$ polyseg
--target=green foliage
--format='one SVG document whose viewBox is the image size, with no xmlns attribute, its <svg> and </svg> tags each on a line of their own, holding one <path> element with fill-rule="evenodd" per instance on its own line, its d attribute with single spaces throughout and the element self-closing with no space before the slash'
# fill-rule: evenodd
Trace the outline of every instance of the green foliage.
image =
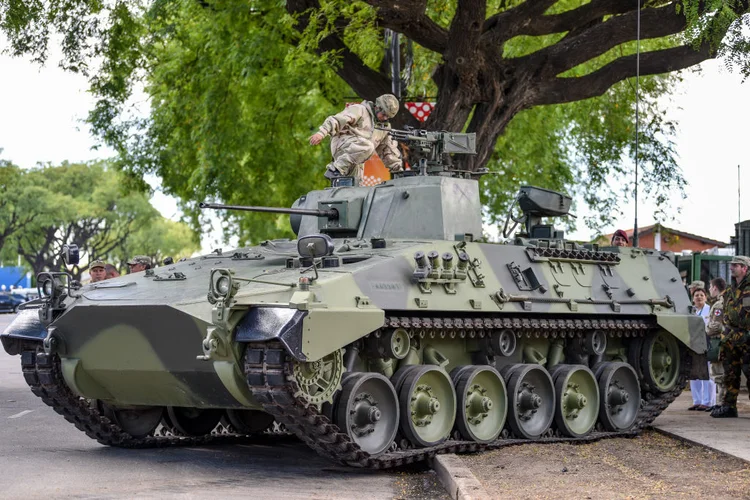
<svg viewBox="0 0 750 500">
<path fill-rule="evenodd" d="M 255 9 L 248 9 L 246 3 L 234 1 L 207 10 L 194 1 L 165 5 L 151 18 L 152 44 L 149 50 L 156 61 L 145 85 L 152 100 L 152 113 L 147 123 L 133 125 L 145 127 L 147 142 L 131 142 L 120 148 L 125 164 L 138 175 L 152 171 L 161 177 L 167 192 L 188 201 L 182 206 L 197 226 L 201 224 L 194 201 L 221 200 L 230 204 L 289 206 L 293 200 L 313 188 L 325 185 L 319 171 L 328 155 L 324 148 L 310 148 L 306 139 L 332 109 L 328 104 L 329 100 L 343 101 L 346 88 L 337 81 L 329 66 L 284 41 L 292 37 L 291 20 L 279 2 L 258 2 Z M 285 217 L 232 213 L 223 216 L 231 219 L 243 243 L 275 235 L 291 235 Z M 93 116 L 96 129 L 104 134 L 109 134 L 107 110 L 95 110 Z"/>
<path fill-rule="evenodd" d="M 115 265 L 123 263 L 135 255 L 148 255 L 155 262 L 160 263 L 167 257 L 172 257 L 175 262 L 182 258 L 189 258 L 196 252 L 200 250 L 200 245 L 195 233 L 186 224 L 169 220 L 164 218 L 156 218 L 148 224 L 139 227 L 110 258 Z"/>
<path fill-rule="evenodd" d="M 63 164 L 59 166 L 40 166 L 26 171 L 6 162 L 0 162 L 0 187 L 5 189 L 0 208 L 0 229 L 5 236 L 2 248 L 3 259 L 12 259 L 19 253 L 36 273 L 45 269 L 58 270 L 64 267 L 59 256 L 63 243 L 74 243 L 79 245 L 83 264 L 71 269 L 77 279 L 87 268 L 88 263 L 96 259 L 120 262 L 133 255 L 147 253 L 155 257 L 164 255 L 187 256 L 199 249 L 197 236 L 186 224 L 169 221 L 160 216 L 142 192 L 123 192 L 123 176 L 103 162 L 84 164 Z M 14 230 L 15 220 L 25 222 Z"/>
<path fill-rule="evenodd" d="M 98 100 L 89 120 L 96 135 L 119 152 L 120 187 L 147 191 L 142 176 L 153 172 L 161 178 L 166 193 L 179 197 L 194 229 L 208 224 L 196 208 L 197 202 L 216 200 L 231 204 L 289 206 L 298 196 L 325 184 L 320 172 L 330 157 L 326 147 L 310 148 L 306 139 L 328 115 L 338 112 L 353 93 L 334 72 L 341 64 L 342 52 L 317 53 L 322 40 L 335 31 L 368 68 L 377 69 L 382 64 L 384 46 L 375 8 L 362 1 L 322 0 L 301 34 L 282 0 L 176 0 L 129 1 L 119 0 L 8 0 L 0 5 L 0 27 L 11 40 L 10 52 L 45 61 L 50 32 L 63 33 L 64 67 L 87 73 L 92 57 L 101 63 L 90 77 L 91 89 Z M 617 215 L 617 200 L 633 191 L 631 172 L 636 155 L 634 140 L 635 83 L 628 81 L 617 84 L 603 97 L 567 104 L 534 108 L 517 113 L 498 141 L 487 168 L 501 173 L 483 178 L 482 187 L 486 213 L 491 221 L 501 219 L 521 182 L 578 193 L 599 217 L 585 222 L 597 229 Z M 667 121 L 659 99 L 676 83 L 678 76 L 641 78 L 639 162 L 642 184 L 664 212 L 669 192 L 682 192 L 685 182 L 677 166 L 672 142 L 676 124 Z M 680 36 L 644 41 L 642 51 L 658 50 L 689 40 L 697 46 L 706 41 L 719 50 L 728 64 L 749 75 L 747 18 L 738 18 L 733 0 L 687 1 L 680 5 L 688 18 L 688 29 Z M 286 217 L 263 214 L 221 214 L 228 233 L 238 235 L 242 244 L 273 237 L 290 236 Z M 431 76 L 444 56 L 416 45 L 409 96 L 436 96 L 437 89 Z M 517 36 L 498 48 L 498 54 L 514 59 L 557 43 L 565 32 L 539 37 Z M 593 72 L 611 61 L 635 51 L 634 43 L 625 43 L 565 73 L 563 77 L 576 78 Z M 439 26 L 449 28 L 458 5 L 455 0 L 427 0 L 427 16 Z M 144 88 L 152 106 L 147 117 L 132 111 L 134 89 Z M 488 0 L 487 17 L 518 6 L 523 0 Z M 588 0 L 559 0 L 545 14 L 560 14 L 585 4 Z"/>
</svg>

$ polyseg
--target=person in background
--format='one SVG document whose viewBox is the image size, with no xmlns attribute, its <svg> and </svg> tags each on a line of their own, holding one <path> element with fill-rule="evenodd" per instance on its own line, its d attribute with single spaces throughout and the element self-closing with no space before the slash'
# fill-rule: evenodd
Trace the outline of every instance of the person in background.
<svg viewBox="0 0 750 500">
<path fill-rule="evenodd" d="M 619 229 L 614 232 L 611 241 L 611 246 L 620 246 L 625 247 L 629 246 L 629 240 L 627 235 L 624 230 Z"/>
<path fill-rule="evenodd" d="M 736 405 L 741 381 L 741 372 L 745 374 L 750 389 L 750 272 L 750 257 L 744 256 L 735 256 L 730 263 L 730 272 L 736 283 L 724 293 L 724 312 L 723 323 L 724 329 L 721 341 L 720 356 L 725 374 L 724 379 L 726 393 L 722 406 L 711 413 L 713 418 L 736 418 L 738 414 Z"/>
<path fill-rule="evenodd" d="M 89 272 L 91 279 L 91 283 L 95 283 L 106 279 L 106 272 L 105 268 L 106 264 L 103 260 L 96 260 L 90 265 Z"/>
<path fill-rule="evenodd" d="M 105 268 L 106 274 L 106 279 L 108 279 L 115 278 L 120 276 L 119 272 L 115 266 L 111 264 L 106 264 Z"/>
<path fill-rule="evenodd" d="M 687 410 L 710 411 L 716 403 L 716 385 L 710 380 L 691 380 L 690 383 L 691 392 L 693 400 L 693 405 Z M 707 326 L 710 312 L 710 308 L 707 303 L 707 296 L 705 290 L 701 288 L 696 288 L 692 295 L 693 303 L 696 315 L 700 316 L 703 320 Z"/>
<path fill-rule="evenodd" d="M 701 289 L 705 290 L 706 289 L 705 284 L 705 282 L 700 280 L 695 280 L 688 285 L 688 292 L 690 297 L 693 297 L 693 294 L 696 289 Z"/>
<path fill-rule="evenodd" d="M 723 278 L 715 278 L 710 281 L 709 292 L 710 296 L 714 298 L 714 302 L 711 306 L 708 322 L 706 326 L 706 332 L 709 337 L 714 339 L 718 339 L 722 336 L 723 328 L 723 312 L 724 306 L 723 295 L 727 287 L 726 282 Z M 726 390 L 723 382 L 724 372 L 722 363 L 717 360 L 709 361 L 709 371 L 710 379 L 714 382 L 718 389 L 717 404 L 713 406 L 712 411 L 717 410 L 724 401 Z"/>
<path fill-rule="evenodd" d="M 142 255 L 136 255 L 126 263 L 129 267 L 129 272 L 130 274 L 146 270 L 151 268 L 151 260 L 148 256 Z"/>
</svg>

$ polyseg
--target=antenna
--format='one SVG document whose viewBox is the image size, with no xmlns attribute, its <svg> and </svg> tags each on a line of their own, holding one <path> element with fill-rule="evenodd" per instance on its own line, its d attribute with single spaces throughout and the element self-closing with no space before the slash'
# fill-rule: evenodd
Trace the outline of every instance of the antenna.
<svg viewBox="0 0 750 500">
<path fill-rule="evenodd" d="M 639 242 L 638 233 L 638 177 L 639 155 L 639 84 L 640 62 L 640 18 L 641 2 L 638 0 L 637 5 L 637 29 L 636 52 L 636 82 L 635 125 L 635 190 L 634 194 L 635 202 L 633 241 L 633 247 L 638 247 Z"/>
<path fill-rule="evenodd" d="M 738 163 L 738 219 L 738 223 L 741 222 L 741 193 L 740 172 L 740 166 Z"/>
<path fill-rule="evenodd" d="M 400 101 L 401 97 L 400 61 L 400 47 L 399 32 L 391 31 L 391 61 L 392 65 L 391 69 L 392 75 L 392 92 Z"/>
</svg>

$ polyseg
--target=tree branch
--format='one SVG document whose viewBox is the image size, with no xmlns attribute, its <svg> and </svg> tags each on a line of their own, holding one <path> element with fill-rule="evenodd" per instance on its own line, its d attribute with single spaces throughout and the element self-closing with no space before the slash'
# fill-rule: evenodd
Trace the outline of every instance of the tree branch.
<svg viewBox="0 0 750 500">
<path fill-rule="evenodd" d="M 636 30 L 637 12 L 631 12 L 610 19 L 583 32 L 579 35 L 559 42 L 522 58 L 518 58 L 518 63 L 541 67 L 544 76 L 552 77 L 597 57 L 619 45 L 636 39 Z M 658 38 L 678 33 L 684 29 L 686 22 L 685 15 L 676 13 L 674 4 L 669 4 L 663 7 L 641 11 L 641 39 Z"/>
<path fill-rule="evenodd" d="M 556 104 L 572 102 L 599 96 L 605 93 L 611 86 L 620 81 L 635 76 L 636 70 L 636 54 L 622 57 L 583 77 L 558 78 L 540 86 L 532 99 L 532 105 Z M 640 75 L 644 76 L 664 73 L 681 70 L 697 64 L 716 55 L 710 48 L 709 44 L 705 43 L 697 51 L 691 46 L 684 46 L 643 53 L 640 57 Z"/>
<path fill-rule="evenodd" d="M 390 91 L 390 81 L 388 77 L 366 66 L 358 56 L 350 51 L 338 35 L 332 34 L 320 40 L 317 51 L 320 54 L 331 52 L 339 54 L 341 65 L 336 68 L 336 73 L 359 95 L 366 99 L 374 100 L 377 96 Z M 312 10 L 321 8 L 317 0 L 287 0 L 287 10 L 290 14 L 298 16 L 297 30 L 303 33 L 309 24 Z"/>
<path fill-rule="evenodd" d="M 536 18 L 540 16 L 553 5 L 558 1 L 556 0 L 528 0 L 511 9 L 494 15 L 484 21 L 482 30 L 483 34 L 482 37 L 484 42 L 493 45 L 498 45 L 516 36 L 528 27 Z"/>
<path fill-rule="evenodd" d="M 397 32 L 407 34 L 410 39 L 422 46 L 434 52 L 443 53 L 449 46 L 449 36 L 447 31 L 438 25 L 427 16 L 426 12 L 427 0 L 364 0 L 370 5 L 378 9 L 379 25 Z M 481 2 L 486 8 L 486 0 Z"/>
<path fill-rule="evenodd" d="M 570 31 L 608 15 L 623 14 L 637 9 L 637 4 L 631 0 L 595 0 L 575 9 L 558 14 L 537 17 L 523 27 L 516 35 L 539 36 Z"/>
</svg>

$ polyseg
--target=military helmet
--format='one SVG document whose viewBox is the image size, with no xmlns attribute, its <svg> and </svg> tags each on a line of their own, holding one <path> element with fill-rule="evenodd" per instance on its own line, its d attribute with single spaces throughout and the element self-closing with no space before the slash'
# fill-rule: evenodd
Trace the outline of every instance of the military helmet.
<svg viewBox="0 0 750 500">
<path fill-rule="evenodd" d="M 696 281 L 691 282 L 688 287 L 689 288 L 705 289 L 705 282 L 701 280 L 694 280 Z"/>
<path fill-rule="evenodd" d="M 381 111 L 389 117 L 387 118 L 393 118 L 398 113 L 399 109 L 399 102 L 397 98 L 392 94 L 385 94 L 378 97 L 375 101 L 375 106 Z"/>
<path fill-rule="evenodd" d="M 92 262 L 89 268 L 91 270 L 98 267 L 104 268 L 106 267 L 106 263 L 102 260 L 101 259 L 97 259 Z"/>
<path fill-rule="evenodd" d="M 151 260 L 148 256 L 142 255 L 137 255 L 127 261 L 127 265 L 133 265 L 140 264 L 149 265 L 151 264 Z"/>
</svg>

